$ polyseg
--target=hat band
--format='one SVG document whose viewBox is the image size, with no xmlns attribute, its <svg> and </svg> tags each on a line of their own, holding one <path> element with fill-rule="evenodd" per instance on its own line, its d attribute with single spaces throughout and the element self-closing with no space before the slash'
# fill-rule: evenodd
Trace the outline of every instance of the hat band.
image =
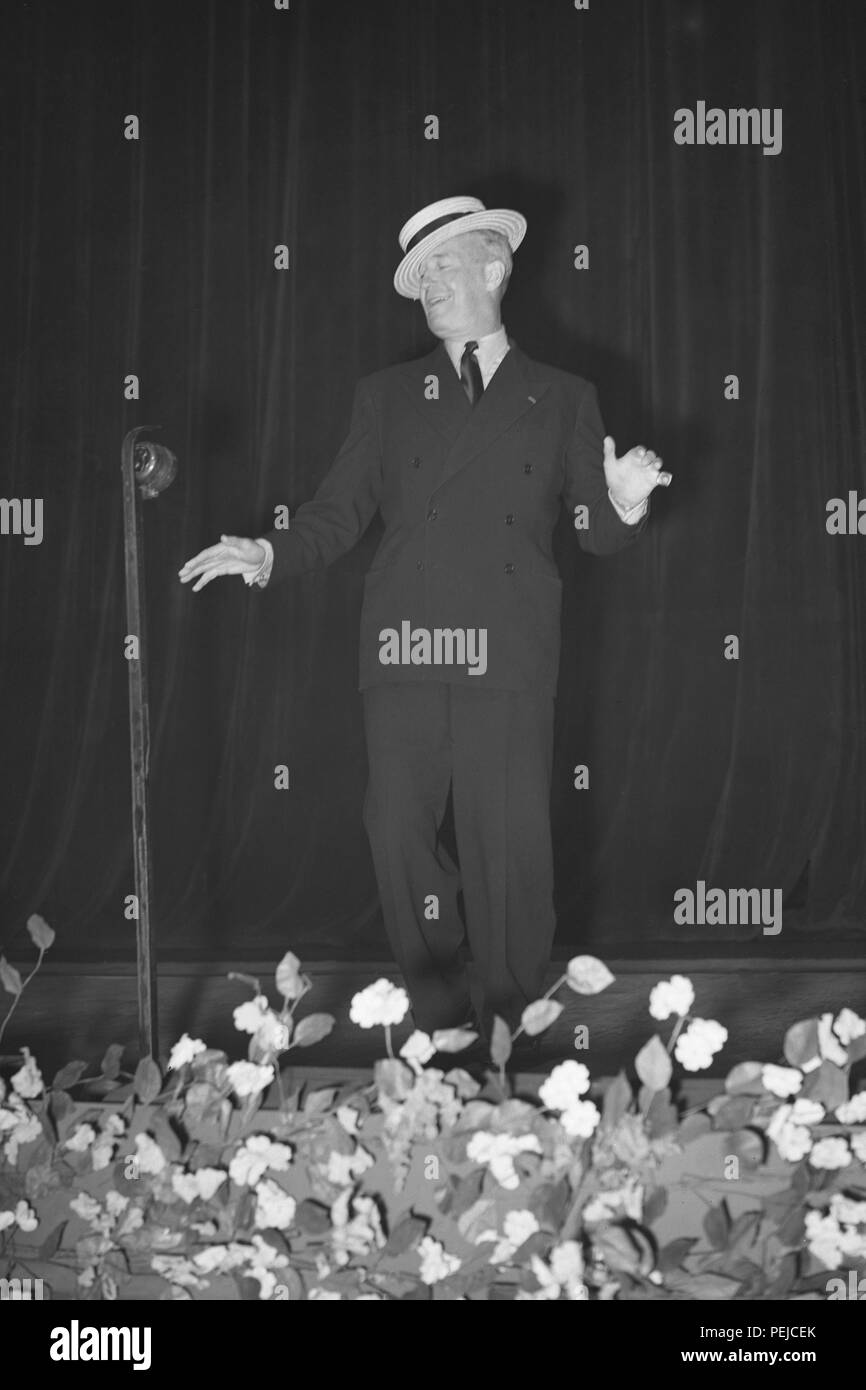
<svg viewBox="0 0 866 1390">
<path fill-rule="evenodd" d="M 433 231 L 450 222 L 468 216 L 466 210 L 445 215 L 427 224 L 410 239 L 406 246 L 404 254 L 408 254 L 418 243 Z"/>
</svg>

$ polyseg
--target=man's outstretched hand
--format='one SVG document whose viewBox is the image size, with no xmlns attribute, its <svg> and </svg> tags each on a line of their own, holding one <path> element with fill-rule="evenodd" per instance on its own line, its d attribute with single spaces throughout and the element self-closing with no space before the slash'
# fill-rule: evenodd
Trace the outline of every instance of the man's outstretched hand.
<svg viewBox="0 0 866 1390">
<path fill-rule="evenodd" d="M 616 457 L 614 439 L 607 435 L 604 439 L 604 470 L 608 487 L 613 496 L 625 507 L 634 507 L 647 498 L 655 486 L 666 486 L 670 485 L 672 474 L 662 471 L 662 460 L 643 446 L 637 446 L 631 449 L 621 458 Z"/>
<path fill-rule="evenodd" d="M 261 566 L 265 558 L 265 549 L 255 540 L 226 535 L 222 535 L 219 544 L 207 548 L 185 563 L 179 572 L 180 581 L 185 584 L 197 578 L 192 591 L 198 591 L 219 576 L 236 574 L 247 575 L 255 573 Z"/>
</svg>

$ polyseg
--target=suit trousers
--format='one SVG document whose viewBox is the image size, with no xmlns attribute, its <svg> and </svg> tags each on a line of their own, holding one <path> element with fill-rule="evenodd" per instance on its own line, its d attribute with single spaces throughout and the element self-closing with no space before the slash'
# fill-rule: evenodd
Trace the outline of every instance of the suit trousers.
<svg viewBox="0 0 866 1390">
<path fill-rule="evenodd" d="M 555 929 L 550 806 L 554 703 L 551 696 L 434 682 L 395 683 L 363 690 L 369 774 L 363 817 L 371 847 L 388 938 L 410 996 L 415 1027 L 428 1031 L 471 1023 L 472 1009 L 487 1038 L 497 1013 L 514 1029 L 526 1004 L 542 995 Z M 439 841 L 450 789 L 452 797 L 458 865 Z M 462 890 L 463 921 L 457 899 Z"/>
</svg>

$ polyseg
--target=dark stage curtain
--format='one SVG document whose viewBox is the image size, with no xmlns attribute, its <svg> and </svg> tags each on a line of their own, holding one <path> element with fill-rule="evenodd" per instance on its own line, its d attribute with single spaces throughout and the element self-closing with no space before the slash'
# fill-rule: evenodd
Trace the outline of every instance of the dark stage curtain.
<svg viewBox="0 0 866 1390">
<path fill-rule="evenodd" d="M 458 192 L 524 211 L 530 226 L 503 309 L 507 329 L 530 356 L 592 379 L 619 450 L 643 441 L 662 454 L 675 482 L 654 496 L 649 532 L 631 552 L 608 560 L 581 554 L 565 517 L 558 551 L 566 589 L 553 799 L 561 944 L 598 950 L 717 948 L 762 938 L 761 927 L 674 926 L 672 893 L 681 886 L 765 887 L 785 892 L 786 928 L 766 949 L 825 951 L 863 935 L 866 903 L 866 761 L 864 757 L 864 535 L 828 535 L 827 500 L 865 494 L 866 329 L 863 4 L 809 0 L 594 0 L 586 11 L 564 0 L 400 0 L 227 3 L 5 3 L 2 9 L 2 497 L 44 499 L 42 544 L 2 534 L 2 946 L 14 955 L 33 910 L 52 922 L 68 955 L 127 955 L 135 939 L 123 902 L 132 889 L 119 441 L 133 424 L 155 424 L 181 461 L 177 483 L 146 511 L 156 923 L 162 952 L 388 955 L 361 813 L 367 771 L 356 663 L 362 584 L 378 531 L 329 570 L 267 594 L 226 579 L 195 596 L 175 578 L 182 561 L 226 531 L 255 536 L 312 495 L 340 446 L 358 376 L 430 349 L 421 310 L 392 291 L 399 226 L 421 205 Z M 675 144 L 674 111 L 707 106 L 782 109 L 783 149 Z M 123 399 L 127 374 L 141 378 L 140 401 Z M 573 788 L 575 764 L 590 766 L 589 790 Z M 275 765 L 290 767 L 290 790 L 274 788 Z M 273 268 L 278 243 L 290 247 L 290 270 Z M 589 270 L 574 269 L 575 245 L 589 246 Z M 123 138 L 127 115 L 139 116 L 140 139 Z M 424 139 L 426 116 L 439 116 L 439 140 Z M 739 400 L 724 398 L 728 374 L 739 377 Z M 729 634 L 740 638 L 739 660 L 724 658 Z"/>
</svg>

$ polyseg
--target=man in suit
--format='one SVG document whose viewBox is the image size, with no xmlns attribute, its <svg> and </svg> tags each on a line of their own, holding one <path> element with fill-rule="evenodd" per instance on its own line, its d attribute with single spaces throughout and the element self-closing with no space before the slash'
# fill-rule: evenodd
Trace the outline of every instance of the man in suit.
<svg viewBox="0 0 866 1390">
<path fill-rule="evenodd" d="M 262 587 L 332 562 L 355 544 L 379 509 L 386 527 L 365 583 L 359 662 L 369 766 L 364 813 L 389 941 L 409 991 L 415 1025 L 427 1031 L 467 1023 L 473 1010 L 486 1036 L 497 1013 L 514 1028 L 525 1005 L 540 995 L 554 935 L 553 870 L 549 815 L 554 707 L 559 660 L 561 584 L 552 555 L 552 532 L 563 503 L 572 516 L 580 545 L 595 555 L 612 554 L 633 543 L 646 526 L 649 493 L 671 481 L 654 452 L 638 446 L 617 459 L 613 439 L 605 437 L 594 385 L 530 359 L 505 332 L 499 311 L 526 223 L 521 214 L 458 196 L 425 207 L 403 226 L 399 239 L 403 256 L 393 281 L 400 295 L 420 301 L 437 345 L 427 357 L 369 375 L 357 384 L 349 433 L 312 501 L 299 508 L 288 529 L 253 540 L 226 535 L 184 565 L 179 578 L 199 589 L 220 575 L 237 574 Z M 459 870 L 439 841 L 450 790 Z"/>
</svg>

